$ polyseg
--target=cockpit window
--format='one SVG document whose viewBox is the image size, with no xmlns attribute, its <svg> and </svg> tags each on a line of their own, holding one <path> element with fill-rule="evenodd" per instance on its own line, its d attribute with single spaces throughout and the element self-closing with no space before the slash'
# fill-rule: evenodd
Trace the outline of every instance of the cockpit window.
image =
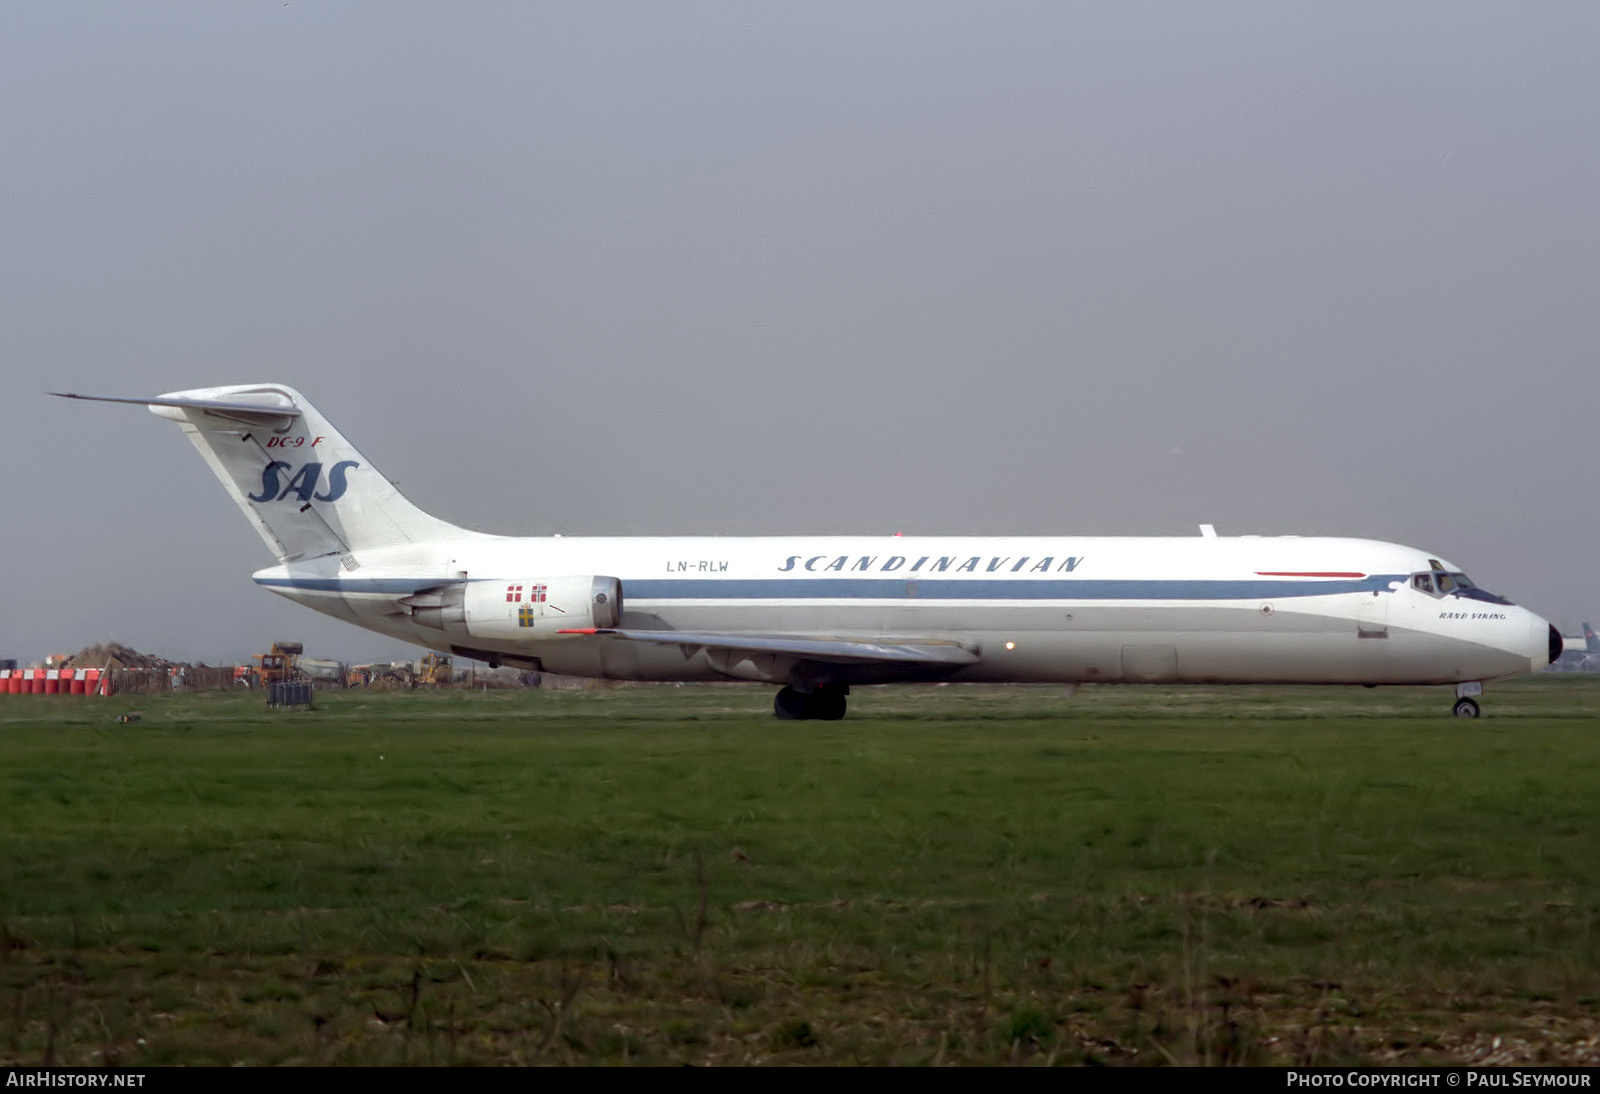
<svg viewBox="0 0 1600 1094">
<path fill-rule="evenodd" d="M 1409 580 L 1413 590 L 1438 598 L 1448 596 L 1508 606 L 1511 602 L 1476 586 L 1465 574 L 1457 571 L 1446 571 L 1441 567 L 1412 574 Z"/>
</svg>

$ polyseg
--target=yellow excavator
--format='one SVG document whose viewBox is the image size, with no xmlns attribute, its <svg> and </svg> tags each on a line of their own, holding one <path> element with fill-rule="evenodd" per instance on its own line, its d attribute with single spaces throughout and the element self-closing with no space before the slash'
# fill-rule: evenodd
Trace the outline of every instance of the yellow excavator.
<svg viewBox="0 0 1600 1094">
<path fill-rule="evenodd" d="M 450 685 L 454 680 L 451 657 L 433 652 L 429 652 L 420 660 L 415 681 L 417 685 L 438 687 Z"/>
</svg>

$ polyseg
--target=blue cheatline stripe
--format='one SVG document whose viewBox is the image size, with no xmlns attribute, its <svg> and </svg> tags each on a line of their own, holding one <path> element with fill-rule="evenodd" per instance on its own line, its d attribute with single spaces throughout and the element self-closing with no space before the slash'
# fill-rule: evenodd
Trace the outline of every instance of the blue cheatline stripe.
<svg viewBox="0 0 1600 1094">
<path fill-rule="evenodd" d="M 1358 580 L 1271 581 L 1267 580 L 1111 580 L 1089 579 L 1047 580 L 1004 580 L 814 579 L 703 580 L 669 579 L 624 580 L 623 596 L 638 599 L 784 599 L 1079 600 L 1109 599 L 1186 600 L 1264 599 L 1313 596 L 1386 590 L 1391 582 L 1404 580 L 1404 575 L 1374 575 Z"/>
<path fill-rule="evenodd" d="M 623 596 L 634 600 L 719 599 L 759 600 L 770 599 L 1063 600 L 1248 600 L 1292 598 L 1387 590 L 1392 583 L 1406 580 L 1406 575 L 1371 575 L 1362 579 L 1267 580 L 1074 579 L 954 580 L 920 580 L 870 578 L 752 579 L 624 579 Z M 451 583 L 448 577 L 423 578 L 257 578 L 260 585 L 310 591 L 348 593 L 409 594 Z"/>
</svg>

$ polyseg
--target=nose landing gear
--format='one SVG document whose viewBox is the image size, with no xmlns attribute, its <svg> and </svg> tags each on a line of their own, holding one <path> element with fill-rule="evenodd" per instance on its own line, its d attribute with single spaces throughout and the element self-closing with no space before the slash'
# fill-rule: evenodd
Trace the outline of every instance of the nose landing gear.
<svg viewBox="0 0 1600 1094">
<path fill-rule="evenodd" d="M 1461 718 L 1477 718 L 1481 716 L 1480 706 L 1474 697 L 1482 694 L 1482 682 L 1466 682 L 1458 685 L 1456 689 L 1457 698 L 1452 711 L 1454 717 Z"/>
</svg>

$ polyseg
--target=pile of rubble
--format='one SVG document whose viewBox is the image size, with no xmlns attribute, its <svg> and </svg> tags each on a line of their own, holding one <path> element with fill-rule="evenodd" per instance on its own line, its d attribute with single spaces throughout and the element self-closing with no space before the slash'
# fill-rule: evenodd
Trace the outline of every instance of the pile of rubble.
<svg viewBox="0 0 1600 1094">
<path fill-rule="evenodd" d="M 176 663 L 151 655 L 143 654 L 119 643 L 110 642 L 92 645 L 71 656 L 62 667 L 72 668 L 149 669 L 167 670 L 173 667 Z"/>
</svg>

